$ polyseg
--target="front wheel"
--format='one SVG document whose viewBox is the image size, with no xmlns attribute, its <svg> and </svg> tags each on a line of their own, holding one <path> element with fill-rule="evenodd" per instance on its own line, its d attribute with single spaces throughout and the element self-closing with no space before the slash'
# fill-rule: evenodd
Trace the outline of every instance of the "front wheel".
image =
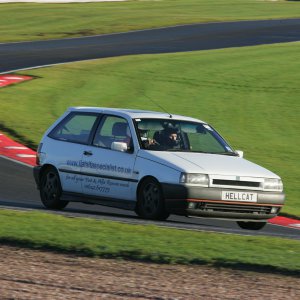
<svg viewBox="0 0 300 300">
<path fill-rule="evenodd" d="M 62 191 L 59 176 L 55 168 L 51 167 L 49 167 L 43 172 L 41 176 L 40 193 L 40 197 L 42 202 L 46 208 L 53 209 L 61 209 L 65 207 L 68 203 L 68 201 L 60 200 L 61 193 Z"/>
<path fill-rule="evenodd" d="M 138 193 L 137 214 L 141 217 L 146 219 L 159 220 L 164 220 L 168 218 L 170 214 L 165 210 L 163 194 L 162 193 L 160 185 L 156 180 L 152 178 L 148 178 L 142 183 Z"/>
<path fill-rule="evenodd" d="M 250 230 L 259 230 L 263 228 L 267 223 L 265 222 L 258 222 L 248 221 L 250 222 L 242 221 L 237 221 L 237 225 L 238 224 L 240 228 Z"/>
</svg>

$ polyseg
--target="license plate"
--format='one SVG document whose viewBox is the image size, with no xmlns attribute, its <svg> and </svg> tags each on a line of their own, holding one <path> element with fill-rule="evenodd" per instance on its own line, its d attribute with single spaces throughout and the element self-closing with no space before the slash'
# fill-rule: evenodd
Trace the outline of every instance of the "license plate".
<svg viewBox="0 0 300 300">
<path fill-rule="evenodd" d="M 222 192 L 222 200 L 233 201 L 253 202 L 257 202 L 257 193 L 245 192 L 224 191 L 222 191 Z"/>
</svg>

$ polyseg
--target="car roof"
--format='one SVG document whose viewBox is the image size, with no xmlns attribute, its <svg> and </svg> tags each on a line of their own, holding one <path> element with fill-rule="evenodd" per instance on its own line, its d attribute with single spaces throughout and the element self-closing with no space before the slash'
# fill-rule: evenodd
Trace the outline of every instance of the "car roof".
<svg viewBox="0 0 300 300">
<path fill-rule="evenodd" d="M 115 115 L 116 114 L 122 116 L 127 116 L 133 119 L 144 118 L 152 118 L 169 119 L 171 118 L 177 120 L 181 120 L 206 123 L 205 122 L 195 118 L 179 115 L 174 114 L 170 114 L 166 112 L 162 112 L 152 111 L 133 109 L 116 108 L 98 107 L 70 107 L 69 106 L 68 111 L 75 111 L 100 113 L 111 114 Z"/>
</svg>

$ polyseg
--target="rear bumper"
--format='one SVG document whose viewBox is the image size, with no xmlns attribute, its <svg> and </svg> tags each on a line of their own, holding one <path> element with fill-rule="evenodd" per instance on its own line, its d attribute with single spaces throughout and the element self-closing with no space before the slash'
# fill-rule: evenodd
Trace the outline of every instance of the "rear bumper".
<svg viewBox="0 0 300 300">
<path fill-rule="evenodd" d="M 41 166 L 35 166 L 33 169 L 33 174 L 35 181 L 37 185 L 38 190 L 40 186 L 40 176 Z"/>
<path fill-rule="evenodd" d="M 189 216 L 193 216 L 219 218 L 223 218 L 241 220 L 265 220 L 275 217 L 279 212 L 284 203 L 285 198 L 285 194 L 281 192 L 277 193 L 273 192 L 267 192 L 251 190 L 237 190 L 231 189 L 231 191 L 241 192 L 244 191 L 257 193 L 257 202 L 229 201 L 222 200 L 222 192 L 226 189 L 201 187 L 167 184 L 162 184 L 162 187 L 165 199 L 166 209 L 171 213 Z"/>
</svg>

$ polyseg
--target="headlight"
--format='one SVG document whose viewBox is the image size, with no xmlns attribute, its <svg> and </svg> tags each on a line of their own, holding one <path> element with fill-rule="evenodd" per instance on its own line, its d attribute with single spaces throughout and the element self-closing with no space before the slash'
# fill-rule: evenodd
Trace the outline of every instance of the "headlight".
<svg viewBox="0 0 300 300">
<path fill-rule="evenodd" d="M 198 185 L 205 186 L 207 187 L 209 183 L 209 178 L 207 174 L 188 173 L 187 173 L 181 173 L 180 179 L 180 183 L 194 184 Z"/>
<path fill-rule="evenodd" d="M 283 189 L 283 184 L 281 180 L 282 179 L 273 179 L 265 178 L 264 180 L 263 189 L 265 190 L 269 190 L 282 191 Z"/>
</svg>

